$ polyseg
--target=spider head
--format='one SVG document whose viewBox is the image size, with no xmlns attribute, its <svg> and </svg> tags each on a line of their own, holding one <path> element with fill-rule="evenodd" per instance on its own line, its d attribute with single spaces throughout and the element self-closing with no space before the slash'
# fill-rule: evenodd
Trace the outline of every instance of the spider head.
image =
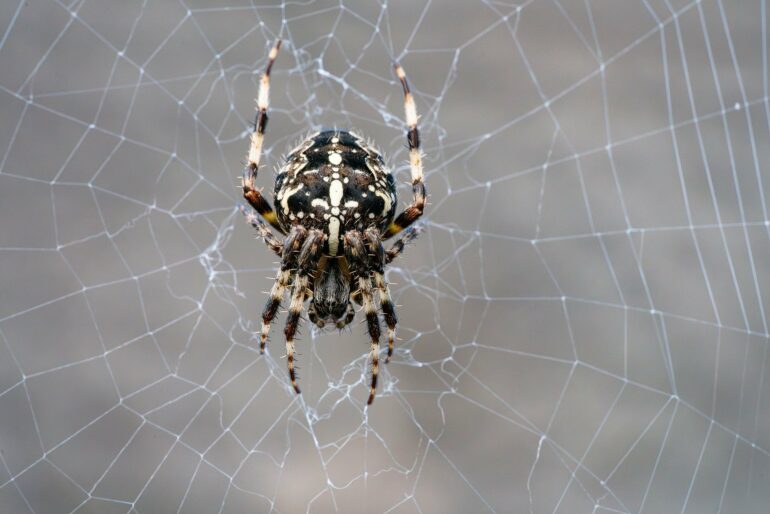
<svg viewBox="0 0 770 514">
<path fill-rule="evenodd" d="M 330 258 L 320 265 L 314 284 L 313 298 L 308 309 L 308 315 L 311 322 L 322 328 L 328 323 L 334 324 L 340 330 L 352 322 L 355 312 L 350 301 L 350 281 L 345 264 L 342 259 Z"/>
</svg>

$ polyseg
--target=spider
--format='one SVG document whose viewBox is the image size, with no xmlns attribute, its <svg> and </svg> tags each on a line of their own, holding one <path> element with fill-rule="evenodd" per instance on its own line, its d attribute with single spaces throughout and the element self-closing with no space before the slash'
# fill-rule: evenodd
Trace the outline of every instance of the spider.
<svg viewBox="0 0 770 514">
<path fill-rule="evenodd" d="M 373 402 L 377 386 L 381 329 L 375 299 L 377 295 L 387 331 L 388 344 L 386 364 L 393 354 L 397 317 L 384 274 L 385 268 L 419 232 L 412 225 L 422 215 L 426 201 L 416 108 L 403 68 L 397 63 L 394 68 L 403 89 L 413 195 L 412 204 L 396 217 L 397 204 L 395 182 L 380 153 L 356 133 L 344 130 L 325 130 L 311 134 L 288 154 L 276 177 L 274 192 L 275 211 L 255 186 L 261 158 L 269 102 L 270 72 L 281 46 L 279 39 L 271 49 L 259 87 L 255 125 L 242 182 L 243 197 L 272 228 L 285 237 L 281 242 L 269 227 L 242 205 L 241 210 L 271 250 L 280 257 L 280 268 L 262 313 L 260 352 L 264 353 L 269 332 L 287 288 L 291 288 L 291 300 L 285 328 L 286 348 L 289 376 L 295 392 L 300 395 L 295 368 L 295 338 L 305 302 L 309 299 L 308 317 L 318 328 L 330 323 L 340 330 L 351 323 L 355 316 L 353 302 L 363 306 L 370 341 L 371 381 L 367 406 Z M 383 242 L 398 234 L 402 235 L 387 251 Z"/>
</svg>

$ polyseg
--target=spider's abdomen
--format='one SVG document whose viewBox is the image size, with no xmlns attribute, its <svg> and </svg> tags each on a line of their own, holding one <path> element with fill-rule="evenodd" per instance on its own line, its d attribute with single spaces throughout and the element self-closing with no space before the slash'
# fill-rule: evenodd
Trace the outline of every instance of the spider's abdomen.
<svg viewBox="0 0 770 514">
<path fill-rule="evenodd" d="M 341 239 L 346 231 L 352 229 L 363 230 L 369 227 L 376 227 L 383 232 L 393 219 L 397 203 L 394 179 L 385 165 L 380 154 L 358 136 L 347 131 L 327 130 L 310 136 L 289 154 L 276 179 L 275 192 L 275 202 L 278 219 L 282 226 L 287 229 L 294 224 L 301 224 L 307 228 L 322 229 L 327 236 L 325 248 L 327 254 L 333 256 L 342 252 Z"/>
</svg>

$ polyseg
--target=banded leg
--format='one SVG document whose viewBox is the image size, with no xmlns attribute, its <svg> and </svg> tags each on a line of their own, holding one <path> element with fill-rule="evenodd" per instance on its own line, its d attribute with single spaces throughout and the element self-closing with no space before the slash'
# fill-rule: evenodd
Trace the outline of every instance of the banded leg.
<svg viewBox="0 0 770 514">
<path fill-rule="evenodd" d="M 294 339 L 299 323 L 310 275 L 316 268 L 323 247 L 324 235 L 321 230 L 314 230 L 309 233 L 302 246 L 298 260 L 298 268 L 292 288 L 292 297 L 285 329 L 287 358 L 289 374 L 292 385 L 297 395 L 301 392 L 297 384 L 295 368 L 295 352 Z"/>
<path fill-rule="evenodd" d="M 375 286 L 379 293 L 380 305 L 383 313 L 383 317 L 388 328 L 387 336 L 388 338 L 388 348 L 385 363 L 389 362 L 392 356 L 394 348 L 395 334 L 397 323 L 397 317 L 394 305 L 392 301 L 387 283 L 384 277 L 385 256 L 386 256 L 378 230 L 369 228 L 365 231 L 364 235 L 370 258 L 370 269 L 374 279 Z"/>
<path fill-rule="evenodd" d="M 403 252 L 407 244 L 417 238 L 421 230 L 419 227 L 411 227 L 405 230 L 403 234 L 385 253 L 385 263 L 389 264 Z"/>
<path fill-rule="evenodd" d="M 291 276 L 292 268 L 297 261 L 296 255 L 306 238 L 307 234 L 307 230 L 299 225 L 295 225 L 285 240 L 282 251 L 283 256 L 281 266 L 271 290 L 270 295 L 263 310 L 260 343 L 260 353 L 264 353 L 272 321 L 277 314 L 286 289 L 291 280 Z"/>
<path fill-rule="evenodd" d="M 372 361 L 372 375 L 370 387 L 370 392 L 367 402 L 367 406 L 373 402 L 377 386 L 379 367 L 379 349 L 380 327 L 376 309 L 372 293 L 371 278 L 366 265 L 368 259 L 365 246 L 358 232 L 350 231 L 345 234 L 344 239 L 345 253 L 350 265 L 353 270 L 358 282 L 358 290 L 361 296 L 366 318 L 368 332 L 370 336 L 370 357 Z"/>
<path fill-rule="evenodd" d="M 419 134 L 417 123 L 418 118 L 414 101 L 403 68 L 396 63 L 395 70 L 401 83 L 404 94 L 405 112 L 406 122 L 408 127 L 407 136 L 410 158 L 410 165 L 413 195 L 413 201 L 389 226 L 384 235 L 384 239 L 388 239 L 408 227 L 422 216 L 426 200 L 426 191 L 423 180 L 423 170 Z"/>
<path fill-rule="evenodd" d="M 281 45 L 281 40 L 277 40 L 270 52 L 267 65 L 261 79 L 257 101 L 257 112 L 255 122 L 255 130 L 252 135 L 247 164 L 242 180 L 243 196 L 256 211 L 269 223 L 282 234 L 286 234 L 285 230 L 280 226 L 275 212 L 269 203 L 255 187 L 256 180 L 261 157 L 265 130 L 267 125 L 268 118 L 267 113 L 269 102 L 270 72 Z"/>
<path fill-rule="evenodd" d="M 246 221 L 255 228 L 266 245 L 279 257 L 281 257 L 283 253 L 283 245 L 281 242 L 259 218 L 251 212 L 243 205 L 239 205 L 239 208 L 242 214 L 246 217 Z"/>
</svg>

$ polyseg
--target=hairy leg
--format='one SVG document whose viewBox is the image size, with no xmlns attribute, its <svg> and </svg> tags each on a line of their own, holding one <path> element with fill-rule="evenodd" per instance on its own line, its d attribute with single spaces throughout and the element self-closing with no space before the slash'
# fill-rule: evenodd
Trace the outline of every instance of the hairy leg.
<svg viewBox="0 0 770 514">
<path fill-rule="evenodd" d="M 380 304 L 384 320 L 388 328 L 387 334 L 388 338 L 388 349 L 385 361 L 387 364 L 392 356 L 394 348 L 395 334 L 397 323 L 397 317 L 394 305 L 392 301 L 387 283 L 384 277 L 384 271 L 386 255 L 378 229 L 369 228 L 365 231 L 364 235 L 369 256 L 370 268 L 370 272 L 373 277 L 375 286 L 379 293 Z"/>
<path fill-rule="evenodd" d="M 396 63 L 395 70 L 403 88 L 406 122 L 408 127 L 407 134 L 407 139 L 410 152 L 410 165 L 413 195 L 412 204 L 403 211 L 390 225 L 383 236 L 384 240 L 392 237 L 408 227 L 422 216 L 426 200 L 426 190 L 423 179 L 422 155 L 420 145 L 419 131 L 417 127 L 417 116 L 415 104 L 403 68 Z"/>
<path fill-rule="evenodd" d="M 246 221 L 256 229 L 262 239 L 269 248 L 280 257 L 283 255 L 283 244 L 258 217 L 251 212 L 244 206 L 240 204 L 239 208 L 242 214 L 246 217 Z"/>
<path fill-rule="evenodd" d="M 260 353 L 264 353 L 272 321 L 276 316 L 284 295 L 286 288 L 291 280 L 292 271 L 297 261 L 297 254 L 306 238 L 307 234 L 307 230 L 297 224 L 292 229 L 283 244 L 281 266 L 271 290 L 270 295 L 264 307 L 262 315 L 262 322 L 260 342 Z"/>
<path fill-rule="evenodd" d="M 370 336 L 370 357 L 372 361 L 372 375 L 370 387 L 370 393 L 366 404 L 372 404 L 375 395 L 379 370 L 379 349 L 380 327 L 372 292 L 372 278 L 368 270 L 367 260 L 368 260 L 366 248 L 359 232 L 355 231 L 348 231 L 344 237 L 344 243 L 346 256 L 357 280 L 359 293 L 360 293 L 366 317 L 368 332 Z"/>
<path fill-rule="evenodd" d="M 261 79 L 257 102 L 257 112 L 255 122 L 255 130 L 252 135 L 247 164 L 242 181 L 243 196 L 256 211 L 271 225 L 282 234 L 286 233 L 279 223 L 275 212 L 267 200 L 262 195 L 260 190 L 255 187 L 256 180 L 261 159 L 264 135 L 268 120 L 267 111 L 269 103 L 270 73 L 282 42 L 278 40 L 272 48 L 268 57 L 268 63 Z"/>
<path fill-rule="evenodd" d="M 324 234 L 319 230 L 311 230 L 303 244 L 297 261 L 298 267 L 292 290 L 292 297 L 285 329 L 287 358 L 290 380 L 297 395 L 301 392 L 298 386 L 295 368 L 295 352 L 294 341 L 305 299 L 310 275 L 315 270 L 323 248 Z"/>
</svg>

